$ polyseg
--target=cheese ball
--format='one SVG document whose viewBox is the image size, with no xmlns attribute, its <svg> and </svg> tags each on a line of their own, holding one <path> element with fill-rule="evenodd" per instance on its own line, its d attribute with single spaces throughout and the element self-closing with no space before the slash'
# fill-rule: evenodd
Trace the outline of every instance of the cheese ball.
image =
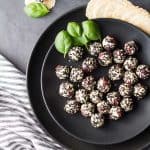
<svg viewBox="0 0 150 150">
<path fill-rule="evenodd" d="M 90 101 L 95 104 L 100 103 L 98 102 L 102 101 L 103 97 L 103 93 L 102 93 L 97 90 L 92 90 L 90 93 Z"/>
<path fill-rule="evenodd" d="M 91 72 L 97 68 L 97 63 L 96 59 L 91 57 L 87 57 L 82 63 L 82 68 L 84 72 Z"/>
<path fill-rule="evenodd" d="M 111 84 L 110 80 L 106 77 L 102 77 L 98 80 L 97 84 L 97 88 L 100 92 L 105 93 L 109 92 L 110 88 L 111 88 Z"/>
<path fill-rule="evenodd" d="M 78 68 L 72 68 L 70 74 L 70 81 L 73 82 L 81 82 L 82 78 L 83 80 L 84 74 L 83 72 L 82 69 Z"/>
<path fill-rule="evenodd" d="M 140 79 L 148 79 L 150 76 L 150 67 L 147 65 L 142 64 L 138 66 L 136 70 L 136 73 Z"/>
<path fill-rule="evenodd" d="M 119 87 L 119 92 L 121 96 L 126 97 L 130 97 L 132 94 L 133 90 L 133 86 L 129 84 L 125 83 L 122 83 Z"/>
<path fill-rule="evenodd" d="M 94 104 L 93 104 L 89 102 L 86 103 L 81 105 L 81 110 L 80 110 L 82 115 L 85 117 L 91 117 L 92 113 L 93 114 L 95 110 Z"/>
<path fill-rule="evenodd" d="M 112 108 L 111 108 L 109 113 L 110 119 L 115 120 L 117 120 L 121 118 L 123 114 L 122 108 L 119 106 L 112 106 Z"/>
<path fill-rule="evenodd" d="M 126 57 L 125 53 L 123 49 L 117 49 L 113 51 L 113 58 L 114 62 L 118 64 L 122 64 L 124 61 Z"/>
<path fill-rule="evenodd" d="M 74 100 L 68 100 L 64 107 L 65 112 L 67 112 L 69 114 L 77 114 L 75 113 L 79 112 L 80 108 L 80 106 L 78 102 Z"/>
<path fill-rule="evenodd" d="M 111 105 L 112 105 L 116 106 L 120 104 L 121 97 L 119 93 L 119 92 L 114 91 L 112 92 L 107 93 L 107 94 L 106 98 L 108 103 Z"/>
<path fill-rule="evenodd" d="M 57 65 L 55 69 L 56 76 L 61 80 L 68 79 L 69 77 L 70 72 L 70 68 L 67 66 Z"/>
<path fill-rule="evenodd" d="M 126 112 L 131 111 L 133 108 L 133 102 L 132 98 L 123 98 L 120 103 L 121 108 Z"/>
<path fill-rule="evenodd" d="M 93 114 L 92 113 L 90 121 L 92 126 L 95 128 L 98 128 L 103 126 L 104 124 L 104 118 L 101 114 L 97 113 Z"/>
<path fill-rule="evenodd" d="M 136 69 L 137 65 L 138 65 L 138 61 L 137 58 L 132 57 L 128 57 L 124 62 L 124 64 L 123 64 L 125 69 L 128 71 L 130 71 Z"/>
<path fill-rule="evenodd" d="M 81 103 L 85 103 L 89 100 L 89 96 L 86 90 L 84 89 L 80 89 L 76 91 L 75 94 L 75 98 L 77 102 Z"/>
<path fill-rule="evenodd" d="M 103 48 L 101 43 L 99 42 L 95 42 L 91 44 L 90 44 L 88 48 L 88 51 L 91 56 L 93 56 L 97 57 L 100 52 L 103 51 Z"/>
<path fill-rule="evenodd" d="M 138 82 L 138 78 L 136 74 L 132 71 L 126 71 L 124 75 L 124 78 L 123 79 L 125 83 L 130 84 L 134 84 Z"/>
<path fill-rule="evenodd" d="M 109 78 L 113 81 L 120 80 L 123 78 L 124 72 L 123 68 L 119 65 L 118 64 L 116 65 L 111 66 L 108 72 L 108 74 Z"/>
<path fill-rule="evenodd" d="M 81 47 L 78 46 L 74 47 L 73 47 L 69 50 L 68 55 L 69 59 L 73 61 L 80 61 L 78 60 L 82 59 L 84 51 L 85 50 Z"/>
<path fill-rule="evenodd" d="M 124 49 L 127 55 L 131 55 L 135 54 L 136 51 L 138 51 L 138 47 L 136 43 L 134 42 L 136 41 L 129 41 L 124 44 Z"/>
<path fill-rule="evenodd" d="M 110 51 L 112 50 L 116 47 L 117 43 L 116 39 L 112 36 L 108 35 L 102 40 L 102 44 L 105 50 Z"/>
<path fill-rule="evenodd" d="M 101 114 L 108 114 L 110 110 L 110 104 L 109 106 L 108 102 L 104 101 L 100 101 L 97 105 L 97 111 Z"/>
<path fill-rule="evenodd" d="M 134 87 L 133 94 L 137 99 L 141 99 L 144 98 L 144 97 L 147 93 L 147 87 L 146 86 L 141 84 L 142 83 L 137 83 Z"/>
<path fill-rule="evenodd" d="M 88 76 L 82 80 L 82 87 L 89 91 L 93 90 L 96 84 L 96 82 L 93 76 Z"/>
<path fill-rule="evenodd" d="M 110 66 L 108 65 L 112 64 L 112 58 L 113 60 L 112 55 L 112 54 L 108 52 L 104 51 L 105 52 L 100 52 L 98 57 L 98 61 L 101 66 Z"/>
<path fill-rule="evenodd" d="M 67 98 L 72 98 L 74 96 L 75 88 L 74 90 L 74 85 L 73 84 L 68 82 L 68 81 L 61 83 L 59 89 L 59 94 L 64 97 Z"/>
</svg>

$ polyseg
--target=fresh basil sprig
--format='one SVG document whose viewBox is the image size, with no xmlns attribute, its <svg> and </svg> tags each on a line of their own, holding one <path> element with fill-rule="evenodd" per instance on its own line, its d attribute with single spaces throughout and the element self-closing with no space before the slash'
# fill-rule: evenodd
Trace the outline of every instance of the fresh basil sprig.
<svg viewBox="0 0 150 150">
<path fill-rule="evenodd" d="M 79 37 L 73 38 L 73 45 L 76 46 L 84 46 L 85 45 L 86 46 L 89 41 L 85 35 L 83 34 Z"/>
<path fill-rule="evenodd" d="M 47 7 L 42 3 L 33 2 L 33 3 L 28 4 L 30 5 L 25 6 L 24 10 L 27 15 L 31 17 L 36 18 L 44 16 L 47 14 L 48 14 L 49 11 Z"/>
<path fill-rule="evenodd" d="M 87 44 L 89 41 L 85 35 L 84 34 L 82 28 L 80 24 L 76 22 L 69 22 L 67 26 L 67 31 L 72 37 L 73 41 L 73 45 L 76 46 L 82 46 L 87 45 Z"/>
<path fill-rule="evenodd" d="M 82 29 L 80 25 L 81 24 L 79 24 L 76 22 L 69 22 L 67 26 L 67 32 L 73 37 L 80 37 L 82 34 Z"/>
<path fill-rule="evenodd" d="M 72 39 L 70 35 L 69 35 L 67 31 L 63 30 L 61 31 L 57 34 L 57 35 L 55 39 L 55 46 L 58 51 L 59 52 L 63 54 L 65 55 L 63 56 L 65 56 L 72 45 Z"/>
<path fill-rule="evenodd" d="M 68 53 L 69 49 L 73 46 L 83 46 L 87 47 L 87 45 L 90 41 L 97 40 L 101 40 L 101 34 L 98 26 L 95 22 L 91 20 L 87 20 L 82 22 L 82 27 L 79 23 L 75 22 L 69 22 L 67 26 L 67 31 L 63 30 L 58 33 L 55 39 L 55 46 L 58 51 L 59 52 L 63 54 L 64 54 L 64 56 Z"/>
<path fill-rule="evenodd" d="M 83 21 L 82 24 L 83 32 L 89 40 L 101 40 L 101 34 L 98 26 L 95 22 L 91 20 L 86 20 L 88 21 Z"/>
</svg>

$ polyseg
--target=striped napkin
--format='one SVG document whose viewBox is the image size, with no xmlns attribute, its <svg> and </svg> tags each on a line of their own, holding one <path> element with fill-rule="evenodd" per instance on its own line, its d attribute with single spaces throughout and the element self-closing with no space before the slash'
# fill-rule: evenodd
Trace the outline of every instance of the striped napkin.
<svg viewBox="0 0 150 150">
<path fill-rule="evenodd" d="M 47 135 L 42 128 L 36 118 L 31 107 L 27 94 L 26 86 L 25 75 L 22 73 L 17 69 L 5 58 L 1 55 L 0 56 L 0 150 L 62 150 L 63 148 Z"/>
</svg>

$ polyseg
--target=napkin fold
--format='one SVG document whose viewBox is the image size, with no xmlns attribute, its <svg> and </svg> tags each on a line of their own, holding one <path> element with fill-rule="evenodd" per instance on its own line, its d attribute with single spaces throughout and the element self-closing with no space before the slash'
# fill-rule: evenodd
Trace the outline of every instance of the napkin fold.
<svg viewBox="0 0 150 150">
<path fill-rule="evenodd" d="M 58 144 L 46 134 L 39 123 L 34 114 L 29 101 L 26 88 L 26 80 L 25 75 L 21 72 L 12 64 L 4 57 L 0 54 L 0 150 L 61 150 L 65 149 Z"/>
</svg>

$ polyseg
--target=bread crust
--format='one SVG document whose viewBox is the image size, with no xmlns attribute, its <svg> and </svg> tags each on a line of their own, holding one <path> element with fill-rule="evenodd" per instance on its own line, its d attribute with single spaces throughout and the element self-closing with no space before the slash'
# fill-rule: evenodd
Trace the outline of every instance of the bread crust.
<svg viewBox="0 0 150 150">
<path fill-rule="evenodd" d="M 134 5 L 129 1 L 127 0 L 90 0 L 90 1 L 87 6 L 86 11 L 86 15 L 89 19 L 104 18 L 111 18 L 118 19 L 124 21 L 125 21 L 134 25 L 141 29 L 145 32 L 150 35 L 150 13 L 144 9 Z"/>
</svg>

